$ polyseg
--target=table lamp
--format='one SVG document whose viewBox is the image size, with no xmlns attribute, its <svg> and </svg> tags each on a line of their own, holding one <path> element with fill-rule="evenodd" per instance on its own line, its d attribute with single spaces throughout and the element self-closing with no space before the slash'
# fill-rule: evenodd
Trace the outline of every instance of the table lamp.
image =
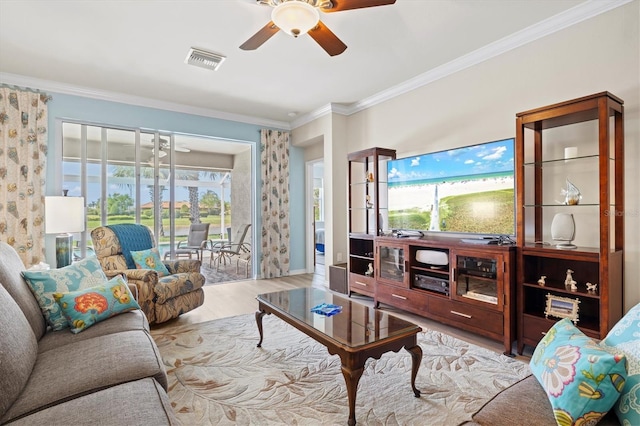
<svg viewBox="0 0 640 426">
<path fill-rule="evenodd" d="M 84 232 L 85 228 L 85 218 L 84 197 L 55 196 L 45 196 L 45 232 L 48 234 L 56 234 L 56 255 L 57 269 L 71 264 L 72 260 L 73 244 L 73 237 L 70 233 Z"/>
</svg>

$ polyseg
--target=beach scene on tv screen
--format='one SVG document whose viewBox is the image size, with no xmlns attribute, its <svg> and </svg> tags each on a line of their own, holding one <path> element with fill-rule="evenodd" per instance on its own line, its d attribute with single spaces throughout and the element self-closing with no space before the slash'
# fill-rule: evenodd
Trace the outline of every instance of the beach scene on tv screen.
<svg viewBox="0 0 640 426">
<path fill-rule="evenodd" d="M 390 161 L 387 166 L 388 178 L 388 229 L 462 233 L 502 235 L 513 235 L 515 226 L 514 209 L 514 139 L 507 139 Z"/>
</svg>

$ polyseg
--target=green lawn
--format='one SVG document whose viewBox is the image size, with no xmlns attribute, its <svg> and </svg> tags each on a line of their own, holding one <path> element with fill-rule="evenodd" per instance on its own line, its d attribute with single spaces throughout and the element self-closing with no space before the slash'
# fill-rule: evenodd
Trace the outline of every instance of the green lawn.
<svg viewBox="0 0 640 426">
<path fill-rule="evenodd" d="M 221 219 L 219 215 L 209 215 L 201 218 L 201 223 L 211 223 L 210 227 L 209 238 L 213 239 L 220 238 L 220 229 Z M 186 237 L 191 220 L 187 217 L 181 217 L 175 219 L 176 233 L 176 238 L 182 237 Z M 133 223 L 136 221 L 129 216 L 115 216 L 108 219 L 108 224 Z M 169 227 L 169 219 L 163 219 L 163 226 L 165 230 L 165 235 L 155 238 L 160 242 L 170 242 L 170 237 L 168 233 Z M 88 216 L 88 232 L 101 225 L 101 221 L 93 216 Z M 141 219 L 141 224 L 148 226 L 153 229 L 153 222 L 152 218 L 148 218 L 144 216 Z M 231 225 L 231 216 L 227 214 L 225 217 L 225 228 Z"/>
</svg>

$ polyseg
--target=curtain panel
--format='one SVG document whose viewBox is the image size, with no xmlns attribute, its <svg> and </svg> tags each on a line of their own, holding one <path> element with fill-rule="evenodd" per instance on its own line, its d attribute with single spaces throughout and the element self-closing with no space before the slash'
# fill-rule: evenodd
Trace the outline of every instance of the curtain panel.
<svg viewBox="0 0 640 426">
<path fill-rule="evenodd" d="M 261 274 L 262 278 L 272 278 L 290 275 L 290 236 L 289 213 L 290 208 L 289 191 L 289 133 L 272 130 L 262 129 L 260 149 L 261 153 L 261 212 L 262 218 L 261 229 L 262 251 L 260 262 Z"/>
<path fill-rule="evenodd" d="M 44 93 L 0 85 L 0 240 L 14 247 L 27 268 L 45 260 L 44 219 L 44 198 L 46 171 L 48 102 L 51 98 Z"/>
</svg>

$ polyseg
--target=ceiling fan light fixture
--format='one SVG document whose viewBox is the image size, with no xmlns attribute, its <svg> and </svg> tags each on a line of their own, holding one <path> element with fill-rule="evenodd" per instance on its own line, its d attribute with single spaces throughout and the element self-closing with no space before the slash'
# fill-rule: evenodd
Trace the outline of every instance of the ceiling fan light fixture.
<svg viewBox="0 0 640 426">
<path fill-rule="evenodd" d="M 279 28 L 286 33 L 295 37 L 305 34 L 316 26 L 319 21 L 319 13 L 317 9 L 304 1 L 298 0 L 292 0 L 281 3 L 273 9 L 271 16 L 272 22 Z"/>
</svg>

